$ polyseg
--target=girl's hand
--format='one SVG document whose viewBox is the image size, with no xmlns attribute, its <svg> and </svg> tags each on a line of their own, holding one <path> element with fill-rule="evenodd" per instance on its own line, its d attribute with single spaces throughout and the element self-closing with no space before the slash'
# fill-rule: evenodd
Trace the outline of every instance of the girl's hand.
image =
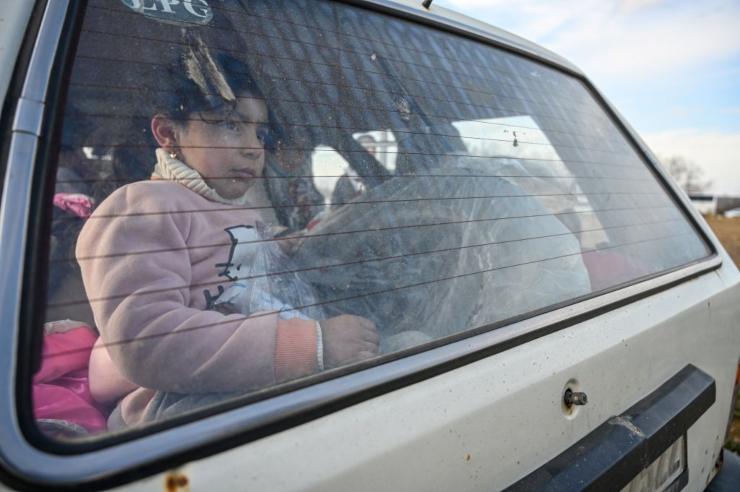
<svg viewBox="0 0 740 492">
<path fill-rule="evenodd" d="M 341 315 L 320 322 L 322 330 L 324 347 L 324 363 L 326 368 L 333 368 L 367 359 L 377 355 L 379 344 L 379 336 L 373 322 L 365 318 L 352 315 Z"/>
</svg>

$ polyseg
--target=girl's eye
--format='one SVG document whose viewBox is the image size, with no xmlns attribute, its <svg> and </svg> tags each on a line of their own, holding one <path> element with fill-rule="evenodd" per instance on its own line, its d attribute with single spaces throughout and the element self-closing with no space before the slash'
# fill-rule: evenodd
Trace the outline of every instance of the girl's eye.
<svg viewBox="0 0 740 492">
<path fill-rule="evenodd" d="M 220 122 L 219 121 L 219 126 L 228 130 L 233 131 L 239 131 L 240 129 L 240 125 L 236 122 L 229 120 L 224 120 Z"/>
</svg>

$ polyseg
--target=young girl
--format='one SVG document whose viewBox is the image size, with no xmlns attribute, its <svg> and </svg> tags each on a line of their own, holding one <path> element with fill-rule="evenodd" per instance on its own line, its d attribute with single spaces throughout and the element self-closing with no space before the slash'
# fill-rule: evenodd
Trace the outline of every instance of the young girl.
<svg viewBox="0 0 740 492">
<path fill-rule="evenodd" d="M 223 314 L 215 309 L 224 290 L 243 278 L 242 270 L 249 271 L 253 257 L 244 247 L 270 218 L 262 213 L 267 207 L 255 207 L 264 197 L 262 178 L 269 127 L 267 104 L 244 64 L 227 55 L 212 56 L 202 43 L 194 43 L 182 56 L 181 65 L 168 71 L 170 101 L 151 118 L 151 130 L 160 148 L 156 152 L 157 161 L 151 180 L 130 184 L 115 191 L 92 213 L 80 235 L 76 251 L 85 286 L 102 339 L 91 359 L 90 375 L 92 392 L 103 400 L 116 400 L 124 394 L 108 422 L 113 429 L 168 416 L 225 398 L 373 356 L 378 351 L 378 336 L 372 321 L 347 314 L 320 321 L 264 309 L 245 314 Z"/>
</svg>

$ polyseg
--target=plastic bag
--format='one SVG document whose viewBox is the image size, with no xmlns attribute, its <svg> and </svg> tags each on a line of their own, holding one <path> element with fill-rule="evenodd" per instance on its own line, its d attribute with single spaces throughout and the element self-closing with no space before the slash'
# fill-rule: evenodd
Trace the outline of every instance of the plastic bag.
<svg viewBox="0 0 740 492">
<path fill-rule="evenodd" d="M 269 312 L 277 312 L 282 319 L 319 319 L 323 317 L 322 308 L 318 306 L 312 288 L 296 274 L 293 260 L 284 253 L 267 227 L 259 222 L 255 227 L 247 226 L 238 226 L 228 230 L 232 238 L 232 247 L 234 251 L 230 273 L 233 283 L 220 295 L 214 304 L 214 309 L 231 312 L 237 312 L 247 315 Z"/>
<path fill-rule="evenodd" d="M 369 190 L 359 198 L 333 212 L 308 234 L 295 256 L 300 278 L 315 288 L 315 294 L 328 315 L 353 314 L 374 320 L 382 339 L 404 332 L 419 331 L 435 338 L 489 324 L 585 294 L 590 291 L 588 275 L 581 258 L 579 241 L 543 204 L 509 181 L 496 175 L 489 162 L 455 159 L 448 164 L 425 170 L 424 174 L 397 176 Z"/>
</svg>

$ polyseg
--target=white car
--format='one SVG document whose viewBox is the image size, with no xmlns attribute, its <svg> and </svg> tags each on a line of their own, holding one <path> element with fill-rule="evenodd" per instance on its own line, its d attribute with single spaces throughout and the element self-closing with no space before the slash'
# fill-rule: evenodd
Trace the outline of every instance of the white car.
<svg viewBox="0 0 740 492">
<path fill-rule="evenodd" d="M 726 211 L 723 213 L 723 217 L 734 218 L 740 217 L 740 207 L 736 208 L 734 208 Z"/>
<path fill-rule="evenodd" d="M 538 45 L 428 2 L 377 0 L 9 0 L 0 7 L 1 178 L 0 227 L 0 490 L 244 490 L 703 490 L 721 467 L 722 446 L 732 410 L 740 352 L 740 273 L 719 242 L 632 128 L 576 66 Z"/>
</svg>

